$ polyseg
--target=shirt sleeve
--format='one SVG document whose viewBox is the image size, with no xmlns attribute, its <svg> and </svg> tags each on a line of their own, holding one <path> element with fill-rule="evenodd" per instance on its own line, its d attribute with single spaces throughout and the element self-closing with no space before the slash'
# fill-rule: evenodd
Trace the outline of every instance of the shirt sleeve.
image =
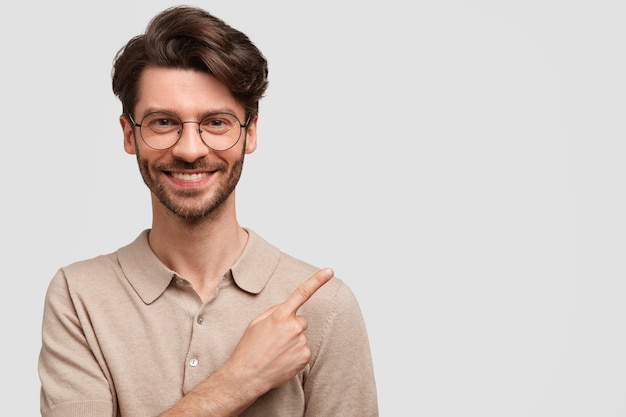
<svg viewBox="0 0 626 417">
<path fill-rule="evenodd" d="M 323 331 L 319 346 L 312 349 L 314 356 L 310 370 L 304 382 L 304 386 L 307 403 L 305 417 L 333 416 L 354 417 L 378 417 L 379 413 L 373 366 L 369 342 L 363 317 L 357 301 L 349 287 L 342 283 L 337 292 L 322 325 Z"/>
<path fill-rule="evenodd" d="M 42 324 L 42 344 L 39 358 L 38 369 L 41 383 L 40 400 L 41 416 L 46 417 L 112 417 L 117 413 L 112 387 L 107 376 L 106 364 L 98 353 L 97 345 L 93 341 L 89 342 L 85 335 L 85 326 L 89 326 L 88 320 L 78 318 L 76 301 L 72 296 L 64 271 L 60 269 L 50 282 L 45 299 Z"/>
</svg>

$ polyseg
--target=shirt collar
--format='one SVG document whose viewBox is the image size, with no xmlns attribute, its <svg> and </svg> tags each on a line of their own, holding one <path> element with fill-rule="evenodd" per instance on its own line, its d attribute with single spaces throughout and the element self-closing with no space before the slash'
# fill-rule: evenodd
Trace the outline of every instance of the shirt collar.
<svg viewBox="0 0 626 417">
<path fill-rule="evenodd" d="M 231 269 L 234 281 L 240 288 L 253 294 L 259 294 L 267 283 L 278 265 L 281 255 L 280 250 L 270 244 L 250 229 L 245 229 L 248 233 L 248 241 L 241 256 Z"/>
<path fill-rule="evenodd" d="M 144 302 L 150 304 L 163 294 L 177 274 L 165 266 L 156 256 L 149 246 L 148 239 L 149 229 L 146 229 L 130 244 L 117 250 L 118 261 L 129 283 Z M 278 248 L 271 245 L 250 229 L 245 229 L 248 233 L 248 241 L 240 257 L 230 270 L 234 281 L 238 287 L 247 292 L 254 294 L 260 293 L 265 286 L 278 264 L 281 254 Z"/>
</svg>

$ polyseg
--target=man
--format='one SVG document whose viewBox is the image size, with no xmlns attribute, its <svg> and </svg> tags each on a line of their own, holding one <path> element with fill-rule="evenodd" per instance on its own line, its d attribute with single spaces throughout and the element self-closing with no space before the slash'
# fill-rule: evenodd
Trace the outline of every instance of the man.
<svg viewBox="0 0 626 417">
<path fill-rule="evenodd" d="M 369 344 L 360 308 L 350 289 L 327 268 L 318 269 L 277 250 L 250 229 L 242 228 L 236 220 L 235 192 L 245 157 L 257 147 L 258 103 L 267 88 L 267 61 L 246 35 L 196 7 L 173 7 L 154 17 L 143 35 L 131 39 L 117 54 L 113 70 L 113 91 L 122 103 L 121 125 L 125 151 L 136 156 L 142 177 L 152 194 L 152 227 L 140 233 L 136 240 L 118 251 L 61 268 L 52 280 L 46 296 L 39 366 L 42 416 L 126 416 L 260 416 L 267 417 L 378 416 L 377 399 Z"/>
</svg>

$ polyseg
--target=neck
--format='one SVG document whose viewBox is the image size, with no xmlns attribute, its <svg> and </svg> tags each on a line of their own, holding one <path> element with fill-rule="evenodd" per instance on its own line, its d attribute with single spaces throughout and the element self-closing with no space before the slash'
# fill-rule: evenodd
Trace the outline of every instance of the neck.
<svg viewBox="0 0 626 417">
<path fill-rule="evenodd" d="M 214 292 L 222 277 L 232 266 L 240 256 L 247 242 L 248 234 L 237 222 L 234 210 L 224 210 L 217 218 L 211 217 L 190 223 L 176 217 L 162 207 L 153 208 L 153 219 L 152 226 L 149 236 L 149 243 L 156 256 L 168 267 L 184 278 L 190 281 L 199 295 L 204 300 L 208 299 Z"/>
</svg>

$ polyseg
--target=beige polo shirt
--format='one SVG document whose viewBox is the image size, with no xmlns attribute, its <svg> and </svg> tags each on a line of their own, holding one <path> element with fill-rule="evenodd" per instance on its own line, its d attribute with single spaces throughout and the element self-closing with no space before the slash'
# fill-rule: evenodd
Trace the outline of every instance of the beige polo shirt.
<svg viewBox="0 0 626 417">
<path fill-rule="evenodd" d="M 226 361 L 250 321 L 271 306 L 285 301 L 296 287 L 318 269 L 281 252 L 248 228 L 249 241 L 241 257 L 223 278 L 213 298 L 203 303 L 188 281 L 163 265 L 149 248 L 147 230 L 142 232 L 133 243 L 115 252 L 61 268 L 51 281 L 46 295 L 42 331 L 42 346 L 39 361 L 42 417 L 139 417 L 156 416 L 172 405 Z M 308 319 L 307 339 L 313 357 L 305 369 L 285 384 L 267 393 L 247 409 L 241 416 L 277 417 L 378 416 L 377 400 L 369 342 L 360 309 L 352 291 L 337 276 L 313 295 L 299 312 Z"/>
</svg>

